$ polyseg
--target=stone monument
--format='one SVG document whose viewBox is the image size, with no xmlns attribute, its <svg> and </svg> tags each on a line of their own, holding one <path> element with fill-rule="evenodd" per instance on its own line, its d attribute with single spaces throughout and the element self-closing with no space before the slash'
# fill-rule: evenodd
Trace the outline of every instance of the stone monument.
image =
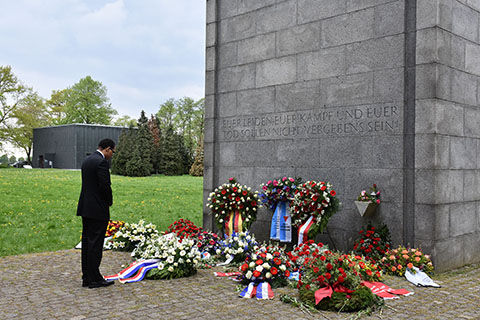
<svg viewBox="0 0 480 320">
<path fill-rule="evenodd" d="M 204 197 L 233 175 L 241 183 L 258 190 L 260 184 L 272 178 L 284 175 L 332 182 L 343 207 L 329 221 L 329 233 L 339 249 L 350 249 L 360 227 L 368 222 L 387 223 L 395 243 L 420 247 L 432 256 L 438 270 L 446 270 L 480 260 L 480 0 L 207 0 L 205 158 Z M 360 191 L 374 184 L 382 191 L 382 202 L 375 216 L 365 219 L 357 213 L 354 202 Z M 258 238 L 267 240 L 272 213 L 264 208 L 251 228 Z M 213 219 L 204 208 L 204 227 L 214 228 Z"/>
</svg>

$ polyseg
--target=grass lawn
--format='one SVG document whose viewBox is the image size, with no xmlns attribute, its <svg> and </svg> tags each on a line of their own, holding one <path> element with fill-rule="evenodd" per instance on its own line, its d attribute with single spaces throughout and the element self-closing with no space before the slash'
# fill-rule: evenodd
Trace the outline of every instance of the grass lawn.
<svg viewBox="0 0 480 320">
<path fill-rule="evenodd" d="M 0 169 L 0 256 L 73 248 L 80 241 L 81 231 L 81 218 L 76 216 L 76 208 L 81 186 L 81 171 L 50 169 L 10 169 Z M 176 219 L 183 218 L 191 219 L 198 227 L 202 225 L 202 198 L 203 181 L 202 177 L 180 176 L 155 176 L 140 178 L 135 178 L 112 175 L 112 184 L 114 203 L 111 209 L 111 220 L 123 220 L 127 222 L 137 222 L 141 219 L 156 224 L 159 230 L 163 230 Z"/>
</svg>

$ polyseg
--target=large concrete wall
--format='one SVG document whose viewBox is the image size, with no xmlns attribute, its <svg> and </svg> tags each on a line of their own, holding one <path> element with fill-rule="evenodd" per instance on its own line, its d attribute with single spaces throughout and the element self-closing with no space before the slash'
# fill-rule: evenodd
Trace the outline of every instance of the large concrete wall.
<svg viewBox="0 0 480 320">
<path fill-rule="evenodd" d="M 416 180 L 415 185 L 417 192 L 415 213 L 417 218 L 417 223 L 415 232 L 417 243 L 433 252 L 437 262 L 442 268 L 449 269 L 460 265 L 479 261 L 480 257 L 480 82 L 480 37 L 479 33 L 480 1 L 476 0 L 418 0 L 417 39 L 417 81 L 416 124 Z"/>
<path fill-rule="evenodd" d="M 478 241 L 480 178 L 477 158 L 479 151 L 477 120 L 478 53 L 478 1 L 410 0 L 207 0 L 205 160 L 204 196 L 232 176 L 257 190 L 262 182 L 281 175 L 300 176 L 304 179 L 327 180 L 333 184 L 342 202 L 342 209 L 329 222 L 330 233 L 339 249 L 350 249 L 360 227 L 368 221 L 357 214 L 353 201 L 360 191 L 376 183 L 383 192 L 381 205 L 373 221 L 388 223 L 394 242 L 421 246 L 431 253 L 440 269 L 480 260 L 478 251 L 465 249 L 465 245 Z M 262 209 L 252 229 L 261 240 L 267 238 L 272 213 Z M 205 213 L 203 226 L 213 228 L 212 217 Z M 455 260 L 443 251 L 455 244 Z M 455 185 L 448 194 L 446 184 Z M 465 220 L 456 220 L 459 211 Z M 465 50 L 458 53 L 460 42 Z"/>
</svg>

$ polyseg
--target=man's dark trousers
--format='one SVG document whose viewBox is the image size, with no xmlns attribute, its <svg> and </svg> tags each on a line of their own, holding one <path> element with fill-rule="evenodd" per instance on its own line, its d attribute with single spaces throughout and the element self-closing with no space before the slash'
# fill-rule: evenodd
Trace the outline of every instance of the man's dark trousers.
<svg viewBox="0 0 480 320">
<path fill-rule="evenodd" d="M 98 220 L 82 217 L 83 230 L 82 231 L 82 273 L 84 276 L 84 280 L 90 283 L 93 282 L 99 282 L 104 280 L 99 270 L 100 263 L 102 258 L 104 239 L 108 223 L 108 220 Z"/>
</svg>

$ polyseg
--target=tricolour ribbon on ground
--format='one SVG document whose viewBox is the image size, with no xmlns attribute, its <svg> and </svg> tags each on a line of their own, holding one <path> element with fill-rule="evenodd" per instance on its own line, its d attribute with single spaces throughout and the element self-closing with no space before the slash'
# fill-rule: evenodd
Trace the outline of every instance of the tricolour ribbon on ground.
<svg viewBox="0 0 480 320">
<path fill-rule="evenodd" d="M 314 222 L 313 221 L 313 216 L 310 216 L 308 220 L 302 225 L 300 227 L 298 231 L 298 245 L 308 240 L 308 232 L 312 226 Z"/>
<path fill-rule="evenodd" d="M 252 282 L 239 294 L 240 297 L 249 299 L 255 297 L 260 300 L 261 299 L 272 299 L 274 298 L 274 294 L 269 283 L 267 282 L 262 282 L 258 283 Z"/>
<path fill-rule="evenodd" d="M 139 272 L 141 268 L 152 265 L 155 265 L 161 260 L 157 259 L 150 259 L 148 260 L 142 260 L 136 261 L 131 264 L 128 267 L 116 274 L 104 277 L 105 280 L 116 280 L 127 279 L 132 277 Z M 150 268 L 151 269 L 154 267 Z"/>
<path fill-rule="evenodd" d="M 231 212 L 224 226 L 225 230 L 224 231 L 227 236 L 231 236 L 233 232 L 237 233 L 242 232 L 243 228 L 243 220 L 241 214 L 237 209 L 235 212 Z"/>
<path fill-rule="evenodd" d="M 156 263 L 148 265 L 147 265 L 140 268 L 137 273 L 133 276 L 128 278 L 122 278 L 118 279 L 120 283 L 128 283 L 141 281 L 145 276 L 148 271 L 155 268 L 158 268 L 158 264 Z"/>
</svg>

